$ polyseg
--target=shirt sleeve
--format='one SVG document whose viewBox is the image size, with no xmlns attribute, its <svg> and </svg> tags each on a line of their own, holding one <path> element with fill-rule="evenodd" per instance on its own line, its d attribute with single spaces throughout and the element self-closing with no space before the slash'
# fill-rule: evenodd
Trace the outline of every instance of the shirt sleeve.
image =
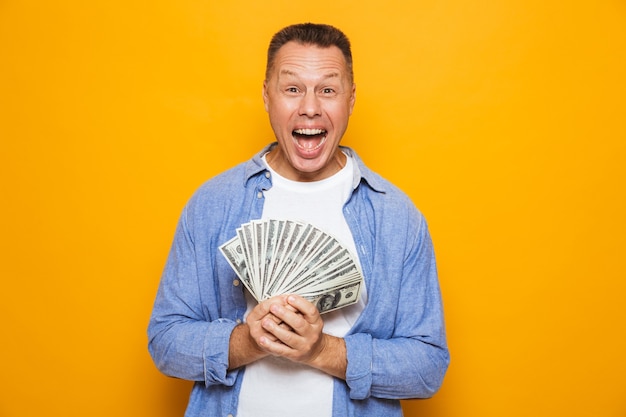
<svg viewBox="0 0 626 417">
<path fill-rule="evenodd" d="M 194 243 L 185 220 L 186 210 L 181 217 L 176 231 L 174 240 L 161 280 L 148 327 L 149 351 L 158 369 L 168 376 L 195 381 L 204 381 L 206 385 L 221 384 L 231 386 L 235 383 L 237 371 L 228 371 L 228 359 L 230 336 L 237 322 L 224 318 L 211 319 L 209 309 L 201 297 L 199 280 Z M 209 302 L 213 301 L 217 304 L 218 295 L 202 294 Z"/>
<path fill-rule="evenodd" d="M 401 251 L 402 259 L 386 253 L 385 262 L 378 262 L 372 272 L 379 275 L 378 284 L 368 293 L 369 303 L 374 303 L 373 308 L 366 309 L 363 314 L 368 314 L 359 321 L 364 324 L 345 338 L 348 364 L 346 377 L 350 398 L 357 400 L 373 397 L 390 399 L 429 398 L 440 388 L 449 363 L 449 353 L 447 347 L 441 297 L 432 244 L 424 219 L 419 215 L 406 235 L 406 249 Z"/>
</svg>

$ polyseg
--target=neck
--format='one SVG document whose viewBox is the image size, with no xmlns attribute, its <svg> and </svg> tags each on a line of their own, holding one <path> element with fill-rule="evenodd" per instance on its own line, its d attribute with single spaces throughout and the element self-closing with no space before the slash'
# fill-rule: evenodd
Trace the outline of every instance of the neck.
<svg viewBox="0 0 626 417">
<path fill-rule="evenodd" d="M 268 152 L 265 156 L 265 160 L 273 170 L 285 178 L 296 181 L 309 182 L 325 179 L 335 174 L 346 166 L 347 156 L 338 148 L 325 166 L 321 170 L 313 172 L 303 172 L 296 169 L 286 157 L 279 144 Z M 324 175 L 319 175 L 322 170 L 324 171 Z"/>
</svg>

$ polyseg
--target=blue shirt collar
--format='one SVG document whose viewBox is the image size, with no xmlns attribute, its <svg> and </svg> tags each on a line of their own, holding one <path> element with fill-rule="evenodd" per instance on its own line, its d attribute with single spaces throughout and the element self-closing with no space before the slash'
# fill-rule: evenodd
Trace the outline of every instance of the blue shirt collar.
<svg viewBox="0 0 626 417">
<path fill-rule="evenodd" d="M 340 149 L 352 158 L 355 163 L 353 165 L 354 169 L 353 176 L 353 189 L 356 189 L 359 184 L 363 181 L 373 190 L 377 192 L 383 193 L 387 192 L 388 185 L 376 174 L 368 168 L 364 164 L 355 151 L 348 147 L 340 145 Z M 261 157 L 275 146 L 278 142 L 273 142 L 265 147 L 252 158 L 245 166 L 245 172 L 244 185 L 253 177 L 258 175 L 265 171 L 266 167 Z"/>
</svg>

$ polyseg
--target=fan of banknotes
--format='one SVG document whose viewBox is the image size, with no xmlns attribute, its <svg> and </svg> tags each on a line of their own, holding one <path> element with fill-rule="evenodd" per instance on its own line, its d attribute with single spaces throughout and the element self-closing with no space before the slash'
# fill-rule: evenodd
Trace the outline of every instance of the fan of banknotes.
<svg viewBox="0 0 626 417">
<path fill-rule="evenodd" d="M 299 294 L 316 305 L 321 314 L 356 303 L 359 299 L 363 278 L 359 266 L 348 249 L 332 236 L 308 223 L 290 220 L 266 219 L 268 220 L 255 220 L 241 225 L 237 230 L 234 238 L 220 246 L 220 250 L 245 286 L 258 302 L 276 295 L 287 294 Z"/>
</svg>

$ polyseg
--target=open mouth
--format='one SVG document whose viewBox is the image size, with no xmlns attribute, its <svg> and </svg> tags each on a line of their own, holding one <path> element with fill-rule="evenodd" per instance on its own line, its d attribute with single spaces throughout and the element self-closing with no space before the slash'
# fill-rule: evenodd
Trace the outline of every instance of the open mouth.
<svg viewBox="0 0 626 417">
<path fill-rule="evenodd" d="M 312 151 L 320 148 L 325 142 L 327 135 L 327 131 L 323 129 L 296 129 L 292 131 L 292 135 L 297 146 L 302 149 L 308 151 Z"/>
</svg>

